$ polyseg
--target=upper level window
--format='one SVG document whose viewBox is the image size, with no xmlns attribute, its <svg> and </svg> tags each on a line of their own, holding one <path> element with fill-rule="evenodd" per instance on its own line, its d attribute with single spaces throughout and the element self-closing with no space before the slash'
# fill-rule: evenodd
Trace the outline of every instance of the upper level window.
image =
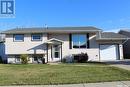
<svg viewBox="0 0 130 87">
<path fill-rule="evenodd" d="M 87 48 L 87 36 L 84 34 L 73 34 L 72 37 L 72 47 L 75 48 Z"/>
<path fill-rule="evenodd" d="M 41 41 L 42 39 L 42 35 L 40 34 L 32 34 L 32 41 Z"/>
<path fill-rule="evenodd" d="M 24 41 L 24 35 L 22 34 L 15 34 L 14 37 L 14 41 Z"/>
</svg>

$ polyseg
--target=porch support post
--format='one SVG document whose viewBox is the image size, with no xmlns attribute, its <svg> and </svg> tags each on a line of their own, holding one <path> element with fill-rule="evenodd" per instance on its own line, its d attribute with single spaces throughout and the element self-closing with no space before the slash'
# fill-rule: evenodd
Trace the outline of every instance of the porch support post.
<svg viewBox="0 0 130 87">
<path fill-rule="evenodd" d="M 48 62 L 48 43 L 46 44 L 47 48 L 47 64 Z"/>
<path fill-rule="evenodd" d="M 62 61 L 62 42 L 61 44 L 61 63 Z"/>
</svg>

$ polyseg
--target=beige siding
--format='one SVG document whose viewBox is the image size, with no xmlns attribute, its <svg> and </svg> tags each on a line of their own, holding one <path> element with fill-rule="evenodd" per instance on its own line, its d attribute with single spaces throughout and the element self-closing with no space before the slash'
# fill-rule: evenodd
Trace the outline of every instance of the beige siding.
<svg viewBox="0 0 130 87">
<path fill-rule="evenodd" d="M 24 42 L 13 42 L 13 35 L 6 35 L 5 50 L 7 52 L 4 52 L 8 55 L 25 54 L 45 54 L 47 53 L 46 46 L 45 42 L 47 41 L 47 37 L 49 39 L 53 38 L 58 39 L 63 41 L 62 48 L 62 58 L 68 58 L 72 57 L 73 54 L 86 53 L 88 54 L 89 60 L 95 61 L 99 61 L 100 57 L 99 52 L 99 44 L 109 44 L 107 43 L 111 44 L 116 43 L 120 44 L 119 47 L 120 55 L 120 59 L 123 59 L 122 44 L 121 46 L 122 41 L 103 41 L 97 42 L 96 39 L 96 34 L 94 33 L 90 33 L 89 36 L 89 44 L 90 48 L 80 49 L 73 49 L 75 48 L 70 49 L 69 46 L 69 34 L 43 34 L 42 39 L 42 41 L 31 41 L 31 34 L 25 34 L 24 37 Z M 51 53 L 51 45 L 49 45 L 48 50 L 48 61 L 52 62 Z M 8 61 L 16 62 L 15 61 L 15 60 L 14 56 L 8 56 Z M 32 57 L 32 56 L 29 57 L 30 59 L 29 63 L 32 63 L 33 58 Z M 45 58 L 44 56 L 46 63 L 47 61 L 47 55 L 45 55 Z"/>
<path fill-rule="evenodd" d="M 89 36 L 90 44 L 90 48 L 89 49 L 85 48 L 87 49 L 72 49 L 74 48 L 70 49 L 69 48 L 69 34 L 49 34 L 49 39 L 54 38 L 61 40 L 65 43 L 62 44 L 62 57 L 65 58 L 66 58 L 72 55 L 73 54 L 83 53 L 87 53 L 89 57 L 89 60 L 96 60 L 94 61 L 99 60 L 99 46 L 96 42 L 96 37 L 95 39 L 96 35 L 94 34 L 90 34 Z M 51 58 L 50 56 L 51 56 L 50 52 L 51 54 L 51 50 L 49 50 L 49 54 L 49 58 Z M 52 59 L 48 59 L 50 60 Z"/>
<path fill-rule="evenodd" d="M 25 34 L 24 37 L 24 42 L 13 42 L 13 35 L 6 35 L 6 39 L 5 46 L 6 44 L 5 51 L 6 49 L 5 53 L 8 54 L 31 54 L 38 53 L 39 54 L 46 53 L 46 48 L 45 43 L 43 46 L 43 43 L 47 40 L 47 36 L 48 35 L 44 34 L 43 35 L 42 41 L 31 41 L 31 34 Z"/>
<path fill-rule="evenodd" d="M 42 37 L 42 41 L 31 41 L 31 34 L 25 34 L 24 37 L 24 42 L 14 42 L 13 39 L 13 35 L 6 35 L 5 50 L 6 55 L 8 55 L 8 63 L 15 63 L 15 56 L 10 56 L 10 55 L 25 54 L 46 54 L 46 50 L 46 45 L 44 43 L 47 39 L 47 34 L 43 34 Z M 30 60 L 29 63 L 32 63 L 32 56 L 29 56 Z M 44 58 L 46 59 L 46 55 L 45 56 Z"/>
</svg>

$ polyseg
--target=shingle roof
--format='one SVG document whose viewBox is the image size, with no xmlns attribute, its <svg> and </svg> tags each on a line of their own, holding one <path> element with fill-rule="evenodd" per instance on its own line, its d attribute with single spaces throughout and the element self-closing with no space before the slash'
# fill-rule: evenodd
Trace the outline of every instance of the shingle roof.
<svg viewBox="0 0 130 87">
<path fill-rule="evenodd" d="M 130 30 L 126 29 L 127 30 L 120 30 L 118 33 L 126 36 L 130 38 Z"/>
<path fill-rule="evenodd" d="M 122 29 L 124 30 L 119 30 L 121 31 L 130 32 L 130 29 Z"/>
<path fill-rule="evenodd" d="M 74 33 L 79 32 L 95 32 L 100 31 L 102 30 L 94 27 L 49 27 L 47 28 L 17 28 L 9 30 L 3 32 L 1 33 L 9 34 L 22 33 L 47 33 L 45 32 L 52 33 L 67 33 L 76 32 Z"/>
<path fill-rule="evenodd" d="M 112 32 L 103 32 L 97 35 L 97 40 L 118 40 L 127 39 L 128 37 L 127 36 L 116 33 Z"/>
</svg>

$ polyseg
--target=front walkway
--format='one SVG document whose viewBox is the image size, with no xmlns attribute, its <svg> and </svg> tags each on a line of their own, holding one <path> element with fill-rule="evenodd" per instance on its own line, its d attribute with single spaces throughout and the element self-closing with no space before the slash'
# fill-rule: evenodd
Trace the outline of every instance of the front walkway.
<svg viewBox="0 0 130 87">
<path fill-rule="evenodd" d="M 127 69 L 125 70 L 130 70 L 130 59 L 124 59 L 126 60 L 122 60 L 112 61 L 106 61 L 105 63 L 109 64 L 110 66 L 114 66 L 120 68 Z"/>
<path fill-rule="evenodd" d="M 37 85 L 23 86 L 1 86 L 4 87 L 130 87 L 130 81 L 119 81 L 117 82 L 108 82 L 96 83 L 92 83 L 78 84 L 74 84 L 60 85 Z"/>
</svg>

